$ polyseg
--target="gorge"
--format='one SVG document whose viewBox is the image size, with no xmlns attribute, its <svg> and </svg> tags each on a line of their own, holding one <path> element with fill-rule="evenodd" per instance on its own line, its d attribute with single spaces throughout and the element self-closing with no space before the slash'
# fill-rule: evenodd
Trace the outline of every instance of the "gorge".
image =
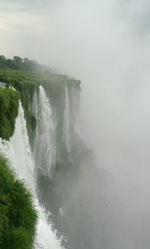
<svg viewBox="0 0 150 249">
<path fill-rule="evenodd" d="M 12 91 L 17 97 L 20 96 L 18 110 L 13 118 L 17 117 L 15 121 L 14 130 L 9 137 L 5 136 L 8 134 L 6 124 L 1 121 L 1 125 L 5 127 L 6 131 L 2 133 L 0 143 L 0 152 L 8 161 L 18 178 L 25 180 L 25 185 L 31 192 L 33 196 L 33 202 L 38 215 L 34 245 L 35 249 L 41 248 L 50 249 L 61 248 L 96 249 L 99 242 L 104 244 L 107 239 L 104 227 L 101 224 L 106 222 L 97 215 L 101 209 L 104 213 L 106 203 L 104 195 L 100 188 L 105 177 L 102 171 L 98 170 L 96 166 L 96 160 L 93 153 L 84 143 L 75 130 L 75 118 L 79 108 L 80 96 L 80 81 L 72 79 L 69 76 L 46 73 L 40 76 L 35 73 L 31 76 L 30 73 L 15 71 L 11 72 L 6 70 L 1 72 L 1 80 L 8 85 L 3 94 Z M 19 249 L 16 244 L 14 248 Z M 5 111 L 4 116 L 8 113 Z M 24 248 L 31 248 L 27 246 Z"/>
</svg>

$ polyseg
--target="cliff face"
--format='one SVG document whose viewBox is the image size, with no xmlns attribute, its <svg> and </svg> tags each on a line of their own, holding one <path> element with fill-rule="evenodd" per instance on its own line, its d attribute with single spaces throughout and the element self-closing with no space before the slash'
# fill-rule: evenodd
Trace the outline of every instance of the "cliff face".
<svg viewBox="0 0 150 249">
<path fill-rule="evenodd" d="M 50 104 L 52 124 L 50 124 L 50 120 L 44 121 L 49 122 L 50 130 L 47 134 L 49 134 L 49 142 L 46 141 L 46 135 L 43 130 L 41 133 L 42 122 L 40 121 L 38 132 L 38 138 L 35 139 L 34 148 L 34 154 L 36 165 L 37 188 L 39 199 L 50 213 L 54 228 L 58 230 L 58 235 L 63 235 L 62 244 L 66 247 L 64 248 L 77 249 L 95 249 L 104 235 L 99 236 L 99 229 L 101 226 L 99 218 L 96 217 L 101 207 L 100 201 L 102 194 L 100 182 L 103 177 L 96 166 L 96 161 L 93 153 L 84 143 L 75 131 L 75 121 L 77 112 L 79 108 L 80 98 L 80 82 L 69 78 L 65 76 L 60 76 L 52 75 L 51 79 L 42 82 L 42 85 L 45 90 L 47 100 Z M 54 149 L 54 160 L 51 160 L 51 157 L 47 152 L 47 147 L 49 147 L 49 153 Z M 39 90 L 38 102 L 37 106 L 42 105 L 41 99 Z M 44 144 L 42 147 L 43 137 L 45 137 Z M 47 146 L 42 149 L 46 142 Z M 47 154 L 47 159 L 43 156 Z M 50 171 L 46 170 L 49 166 Z M 39 137 L 39 131 L 40 130 L 41 134 Z M 93 238 L 93 233 L 95 234 Z"/>
<path fill-rule="evenodd" d="M 42 85 L 51 104 L 52 113 L 52 117 L 54 122 L 55 127 L 56 149 L 56 164 L 55 166 L 59 168 L 59 164 L 67 163 L 66 162 L 66 160 L 68 160 L 70 152 L 71 154 L 71 149 L 73 141 L 75 122 L 76 113 L 77 113 L 79 107 L 80 91 L 80 81 L 72 79 L 66 76 L 60 75 L 56 75 L 52 74 L 47 81 L 42 81 Z"/>
<path fill-rule="evenodd" d="M 101 188 L 104 175 L 97 169 L 95 157 L 93 153 L 83 142 L 75 131 L 75 125 L 76 115 L 79 109 L 80 97 L 80 81 L 72 79 L 64 75 L 59 75 L 47 73 L 43 74 L 20 72 L 3 72 L 3 78 L 7 84 L 9 77 L 9 84 L 13 85 L 19 93 L 20 97 L 25 113 L 29 137 L 35 163 L 34 176 L 35 177 L 37 193 L 40 201 L 50 213 L 50 218 L 53 222 L 53 226 L 58 232 L 58 236 L 63 234 L 62 244 L 68 249 L 84 249 L 97 249 L 101 241 L 105 241 L 105 228 L 102 229 L 101 221 L 98 215 L 100 209 L 102 209 L 102 202 L 103 196 Z"/>
</svg>

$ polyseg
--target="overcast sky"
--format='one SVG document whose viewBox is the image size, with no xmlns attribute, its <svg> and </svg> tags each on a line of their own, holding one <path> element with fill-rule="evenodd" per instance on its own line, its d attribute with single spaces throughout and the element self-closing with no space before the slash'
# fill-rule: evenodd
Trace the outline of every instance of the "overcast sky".
<svg viewBox="0 0 150 249">
<path fill-rule="evenodd" d="M 15 55 L 36 60 L 41 63 L 49 65 L 82 80 L 82 84 L 83 94 L 81 104 L 81 112 L 83 117 L 82 124 L 90 123 L 85 135 L 88 139 L 92 146 L 99 150 L 100 145 L 98 140 L 103 139 L 105 143 L 116 140 L 128 140 L 128 134 L 136 140 L 140 139 L 150 138 L 148 130 L 149 126 L 150 116 L 148 108 L 149 104 L 149 73 L 150 61 L 149 63 L 150 51 L 149 47 L 150 41 L 150 2 L 147 0 L 142 1 L 138 0 L 107 0 L 103 1 L 91 0 L 51 0 L 17 1 L 0 0 L 0 34 L 1 54 L 11 58 Z M 101 133 L 96 140 L 94 131 Z"/>
<path fill-rule="evenodd" d="M 149 31 L 149 16 L 150 4 L 148 1 L 120 0 L 108 0 L 104 1 L 90 0 L 59 0 L 53 1 L 55 0 L 13 1 L 4 0 L 6 1 L 0 1 L 0 26 L 1 48 L 1 52 L 7 56 L 18 55 L 24 57 L 30 57 L 44 63 L 62 67 L 62 64 L 69 65 L 71 61 L 81 60 L 81 56 L 86 57 L 88 53 L 93 56 L 98 56 L 100 61 L 102 53 L 107 49 L 109 55 L 116 52 L 117 46 L 119 50 L 128 48 L 129 43 L 135 42 L 136 37 L 147 36 Z"/>
</svg>

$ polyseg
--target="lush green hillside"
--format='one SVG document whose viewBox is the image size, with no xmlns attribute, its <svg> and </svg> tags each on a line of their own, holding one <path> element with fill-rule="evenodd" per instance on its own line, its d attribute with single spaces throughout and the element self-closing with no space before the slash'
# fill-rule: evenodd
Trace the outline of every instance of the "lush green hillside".
<svg viewBox="0 0 150 249">
<path fill-rule="evenodd" d="M 0 249 L 33 249 L 33 243 L 35 232 L 35 227 L 37 219 L 37 214 L 34 208 L 31 195 L 25 186 L 23 182 L 17 179 L 16 178 L 12 170 L 9 168 L 7 160 L 5 160 L 0 154 Z"/>
</svg>

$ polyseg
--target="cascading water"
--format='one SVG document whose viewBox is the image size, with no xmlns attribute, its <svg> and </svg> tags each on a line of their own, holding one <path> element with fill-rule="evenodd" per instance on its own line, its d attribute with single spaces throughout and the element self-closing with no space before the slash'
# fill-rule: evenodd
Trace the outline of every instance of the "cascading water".
<svg viewBox="0 0 150 249">
<path fill-rule="evenodd" d="M 36 195 L 35 186 L 36 185 L 34 175 L 33 176 L 34 168 L 34 163 L 32 159 L 32 156 L 28 138 L 27 134 L 26 123 L 24 117 L 24 112 L 22 107 L 20 103 L 19 106 L 19 111 L 18 116 L 16 122 L 15 132 L 13 136 L 10 140 L 10 142 L 4 141 L 0 138 L 0 153 L 4 155 L 9 161 L 11 165 L 15 170 L 18 174 L 20 178 L 24 179 L 26 184 L 32 191 L 34 199 L 34 204 L 38 212 L 38 219 L 36 235 L 34 246 L 35 249 L 51 249 L 49 248 L 56 249 L 62 249 L 60 240 L 56 237 L 56 232 L 52 231 L 52 226 L 50 222 L 48 220 L 46 213 L 44 209 L 39 203 Z"/>
<path fill-rule="evenodd" d="M 66 101 L 64 114 L 63 125 L 63 140 L 66 146 L 66 148 L 69 155 L 71 152 L 71 148 L 70 133 L 70 114 L 69 116 L 70 111 L 69 100 L 68 89 L 66 86 L 65 89 Z"/>
<path fill-rule="evenodd" d="M 54 167 L 56 158 L 56 151 L 55 130 L 55 123 L 53 118 L 52 109 L 49 101 L 42 86 L 40 86 L 39 89 L 39 99 L 38 101 L 36 97 L 34 106 L 37 117 L 37 126 L 36 137 L 34 147 L 34 156 L 36 163 L 37 167 L 41 170 L 43 175 L 51 177 L 51 169 Z"/>
<path fill-rule="evenodd" d="M 10 140 L 11 143 L 15 149 L 15 153 L 17 157 L 17 159 L 15 165 L 15 166 L 21 177 L 25 179 L 28 184 L 32 186 L 33 184 L 33 179 L 34 163 L 32 159 L 31 151 L 30 148 L 29 143 L 26 126 L 26 122 L 24 118 L 24 111 L 22 107 L 20 101 L 19 103 L 19 112 L 18 117 L 16 120 L 15 127 L 15 131 L 13 136 Z"/>
</svg>

